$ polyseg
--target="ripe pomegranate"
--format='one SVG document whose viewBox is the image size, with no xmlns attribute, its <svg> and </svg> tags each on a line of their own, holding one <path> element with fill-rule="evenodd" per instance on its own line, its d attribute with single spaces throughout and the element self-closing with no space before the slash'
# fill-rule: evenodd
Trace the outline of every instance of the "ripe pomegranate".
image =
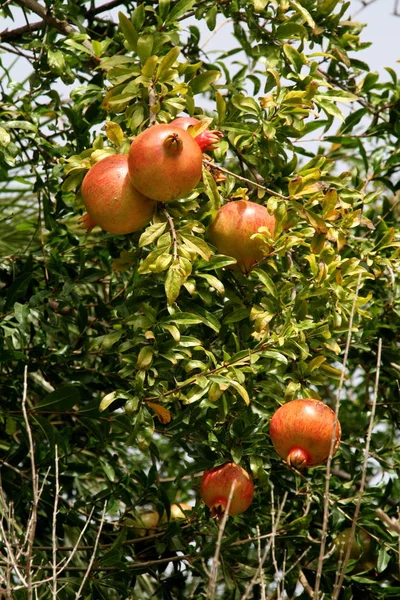
<svg viewBox="0 0 400 600">
<path fill-rule="evenodd" d="M 157 201 L 166 202 L 188 195 L 199 182 L 202 172 L 202 153 L 199 147 L 190 134 L 181 128 L 169 125 L 157 124 L 144 131 L 135 138 L 131 145 L 128 158 L 129 175 L 133 186 L 141 193 Z"/>
<path fill-rule="evenodd" d="M 226 509 L 232 485 L 234 485 L 234 489 L 229 511 L 229 515 L 236 515 L 246 511 L 249 507 L 252 501 L 254 493 L 254 485 L 248 473 L 242 468 L 234 463 L 227 463 L 204 472 L 201 482 L 200 492 L 203 500 L 210 509 L 212 515 L 221 517 Z"/>
<path fill-rule="evenodd" d="M 97 162 L 88 172 L 83 181 L 81 189 L 82 198 L 88 213 L 81 218 L 81 223 L 90 231 L 96 224 L 107 232 L 115 234 L 125 234 L 140 230 L 151 220 L 154 211 L 155 203 L 137 191 L 131 184 L 128 174 L 128 159 L 126 155 L 111 155 Z"/>
<path fill-rule="evenodd" d="M 250 239 L 253 234 L 257 233 L 260 227 L 267 227 L 272 237 L 275 229 L 275 217 L 271 215 L 265 207 L 259 204 L 245 200 L 229 202 L 219 209 L 215 219 L 208 229 L 208 234 L 211 241 L 220 253 L 233 257 L 238 261 L 234 268 L 239 269 L 244 273 L 249 273 L 253 267 L 263 256 L 262 249 L 265 243 L 260 239 Z"/>
<path fill-rule="evenodd" d="M 328 459 L 333 433 L 335 436 L 334 452 L 336 452 L 341 436 L 341 426 L 337 420 L 335 435 L 333 430 L 335 417 L 334 411 L 322 402 L 311 398 L 303 398 L 291 401 L 281 406 L 274 414 L 270 423 L 270 435 L 275 449 L 280 456 L 286 460 L 288 464 L 299 469 L 306 467 L 311 467 L 323 464 Z"/>
<path fill-rule="evenodd" d="M 197 143 L 202 151 L 203 152 L 213 150 L 215 149 L 218 143 L 223 136 L 222 132 L 218 131 L 219 130 L 209 131 L 208 128 L 206 130 L 194 136 L 194 139 Z M 181 117 L 177 118 L 169 124 L 180 128 L 187 130 L 191 127 L 197 125 L 202 121 L 193 117 L 186 116 L 188 117 Z"/>
</svg>

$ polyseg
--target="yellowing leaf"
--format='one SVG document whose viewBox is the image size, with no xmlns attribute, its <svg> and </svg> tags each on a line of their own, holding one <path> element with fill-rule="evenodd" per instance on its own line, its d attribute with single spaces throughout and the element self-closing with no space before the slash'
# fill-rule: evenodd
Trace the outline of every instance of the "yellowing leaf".
<svg viewBox="0 0 400 600">
<path fill-rule="evenodd" d="M 167 424 L 171 421 L 172 417 L 172 416 L 169 410 L 162 406 L 158 404 L 148 401 L 146 401 L 146 405 L 150 408 L 156 413 L 157 417 L 162 424 Z"/>
<path fill-rule="evenodd" d="M 113 144 L 117 146 L 121 146 L 124 140 L 124 134 L 119 124 L 112 121 L 107 121 L 105 124 L 105 129 L 107 137 Z"/>
<path fill-rule="evenodd" d="M 112 265 L 112 269 L 118 272 L 123 272 L 132 267 L 135 262 L 134 255 L 126 250 L 122 250 L 120 257 L 113 260 Z"/>
</svg>

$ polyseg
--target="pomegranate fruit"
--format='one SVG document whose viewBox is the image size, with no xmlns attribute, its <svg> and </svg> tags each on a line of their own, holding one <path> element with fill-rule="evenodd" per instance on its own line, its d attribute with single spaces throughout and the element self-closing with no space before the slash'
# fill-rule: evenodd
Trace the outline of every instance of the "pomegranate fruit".
<svg viewBox="0 0 400 600">
<path fill-rule="evenodd" d="M 215 219 L 208 229 L 209 238 L 220 253 L 235 258 L 238 263 L 232 267 L 238 269 L 245 273 L 249 273 L 253 267 L 263 256 L 262 249 L 265 243 L 260 239 L 251 239 L 252 235 L 258 232 L 260 227 L 267 227 L 272 237 L 275 229 L 275 219 L 264 206 L 247 200 L 241 200 L 230 202 L 221 207 L 218 211 Z"/>
<path fill-rule="evenodd" d="M 333 448 L 335 453 L 340 442 L 341 428 L 339 421 L 336 422 L 336 429 L 334 433 L 334 426 L 335 414 L 333 410 L 322 402 L 311 398 L 304 398 L 291 401 L 281 406 L 274 414 L 270 423 L 270 435 L 275 449 L 280 456 L 286 460 L 289 465 L 299 469 L 321 465 L 328 459 L 333 435 L 335 439 Z"/>
<path fill-rule="evenodd" d="M 172 504 L 170 508 L 170 517 L 169 521 L 172 521 L 189 518 L 186 513 L 193 510 L 191 506 L 182 502 L 178 504 Z M 167 522 L 168 519 L 165 511 L 161 520 L 161 524 Z"/>
<path fill-rule="evenodd" d="M 249 507 L 252 501 L 254 493 L 254 485 L 248 473 L 242 468 L 234 463 L 225 463 L 225 464 L 204 472 L 201 482 L 200 491 L 202 499 L 210 509 L 213 516 L 220 516 L 225 512 L 230 494 L 231 486 L 234 485 L 233 493 L 229 510 L 229 515 L 236 515 L 246 511 Z"/>
<path fill-rule="evenodd" d="M 223 136 L 222 132 L 215 130 L 211 131 L 207 129 L 200 133 L 193 138 L 199 146 L 202 152 L 213 150 L 215 149 L 218 143 Z M 202 121 L 193 117 L 186 116 L 188 117 L 181 117 L 177 118 L 170 123 L 170 125 L 181 128 L 187 131 L 189 128 L 198 124 Z"/>
<path fill-rule="evenodd" d="M 159 513 L 154 510 L 139 512 L 135 518 L 136 519 L 128 519 L 124 522 L 126 526 L 133 527 L 135 531 L 135 535 L 142 537 L 155 533 L 157 527 L 159 523 Z"/>
<path fill-rule="evenodd" d="M 353 565 L 352 571 L 359 572 L 369 570 L 376 565 L 376 558 L 373 552 L 370 535 L 365 530 L 360 530 L 352 541 L 349 558 L 358 562 Z M 344 561 L 348 549 L 350 538 L 351 528 L 347 528 L 340 532 L 334 541 L 335 549 L 335 554 L 338 561 Z"/>
<path fill-rule="evenodd" d="M 107 232 L 115 234 L 125 234 L 140 230 L 148 224 L 152 217 L 154 211 L 155 203 L 140 193 L 132 186 L 128 174 L 128 159 L 126 155 L 111 155 L 97 162 L 87 173 L 82 183 L 81 192 L 82 198 L 88 213 L 81 218 L 81 223 L 90 231 L 96 224 Z"/>
<path fill-rule="evenodd" d="M 202 153 L 199 146 L 188 132 L 178 127 L 169 125 L 159 124 L 151 127 L 144 131 L 135 138 L 130 147 L 128 159 L 129 175 L 133 186 L 141 193 L 157 201 L 166 202 L 185 196 L 199 183 L 202 172 Z"/>
</svg>

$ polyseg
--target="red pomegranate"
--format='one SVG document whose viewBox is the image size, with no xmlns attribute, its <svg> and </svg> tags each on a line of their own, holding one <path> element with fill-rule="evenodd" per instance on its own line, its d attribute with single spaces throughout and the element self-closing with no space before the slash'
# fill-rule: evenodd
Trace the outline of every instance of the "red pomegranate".
<svg viewBox="0 0 400 600">
<path fill-rule="evenodd" d="M 197 143 L 202 151 L 203 152 L 213 150 L 215 149 L 218 143 L 223 136 L 222 132 L 215 130 L 211 131 L 207 128 L 206 130 L 193 137 Z M 187 130 L 192 126 L 198 125 L 201 121 L 193 117 L 186 116 L 188 117 L 181 117 L 177 118 L 169 124 L 180 128 Z"/>
<path fill-rule="evenodd" d="M 87 173 L 82 183 L 81 192 L 82 198 L 88 213 L 81 218 L 81 223 L 90 231 L 96 224 L 109 233 L 118 234 L 125 234 L 140 230 L 151 220 L 154 211 L 155 203 L 140 193 L 132 186 L 128 174 L 128 159 L 126 155 L 111 155 L 97 162 Z"/>
<path fill-rule="evenodd" d="M 270 423 L 270 435 L 275 449 L 280 456 L 286 460 L 288 464 L 299 469 L 321 465 L 327 460 L 330 451 L 332 436 L 335 435 L 334 450 L 335 453 L 340 443 L 341 427 L 338 420 L 336 424 L 336 430 L 334 434 L 334 426 L 335 414 L 333 410 L 322 402 L 312 398 L 303 398 L 291 401 L 281 406 L 274 414 Z"/>
<path fill-rule="evenodd" d="M 245 200 L 229 202 L 219 209 L 215 219 L 208 229 L 208 233 L 210 240 L 220 253 L 235 258 L 237 262 L 236 269 L 240 269 L 244 273 L 249 273 L 253 267 L 263 256 L 262 249 L 264 245 L 262 239 L 251 239 L 252 235 L 258 232 L 260 227 L 267 227 L 272 237 L 275 229 L 275 219 L 263 205 Z"/>
<path fill-rule="evenodd" d="M 199 183 L 202 172 L 202 153 L 199 147 L 190 134 L 181 128 L 169 125 L 159 124 L 151 127 L 144 131 L 135 138 L 131 145 L 128 158 L 129 174 L 133 186 L 141 193 L 157 201 L 166 202 L 185 196 Z"/>
<path fill-rule="evenodd" d="M 229 511 L 229 515 L 236 515 L 246 511 L 249 507 L 252 501 L 254 493 L 254 485 L 248 473 L 242 468 L 234 463 L 227 463 L 204 472 L 201 482 L 200 492 L 203 500 L 210 509 L 213 516 L 220 516 L 225 512 L 229 497 L 232 485 L 234 485 L 234 489 Z"/>
</svg>

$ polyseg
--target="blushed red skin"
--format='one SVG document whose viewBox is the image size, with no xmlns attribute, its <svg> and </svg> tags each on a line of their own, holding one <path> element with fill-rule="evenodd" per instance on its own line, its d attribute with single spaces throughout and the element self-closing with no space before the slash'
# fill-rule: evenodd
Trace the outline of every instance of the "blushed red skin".
<svg viewBox="0 0 400 600">
<path fill-rule="evenodd" d="M 229 511 L 229 515 L 233 516 L 241 513 L 247 510 L 251 504 L 254 494 L 254 485 L 248 473 L 242 468 L 234 463 L 225 463 L 225 464 L 204 472 L 201 482 L 200 491 L 202 499 L 210 509 L 213 516 L 220 516 L 225 512 L 230 494 L 232 484 L 234 481 L 235 485 Z"/>
<path fill-rule="evenodd" d="M 80 221 L 89 231 L 97 224 L 107 232 L 115 234 L 128 234 L 139 230 L 145 227 L 151 219 L 154 211 L 155 203 L 147 197 L 141 194 L 132 186 L 128 174 L 128 159 L 126 155 L 111 155 L 97 162 L 88 172 L 83 181 L 81 191 L 82 199 L 89 214 L 83 216 Z"/>
<path fill-rule="evenodd" d="M 218 143 L 223 136 L 222 132 L 215 130 L 211 131 L 207 129 L 194 137 L 194 139 L 199 146 L 202 152 L 209 151 L 216 149 Z M 202 121 L 193 117 L 179 117 L 171 122 L 170 124 L 183 129 L 187 131 L 189 127 L 196 125 Z"/>
<path fill-rule="evenodd" d="M 220 253 L 234 258 L 238 261 L 236 267 L 246 274 L 250 272 L 256 262 L 262 259 L 264 243 L 261 239 L 250 239 L 253 234 L 257 233 L 260 227 L 267 227 L 273 237 L 275 229 L 275 219 L 264 206 L 246 200 L 230 201 L 219 209 L 215 219 L 208 229 L 209 238 Z"/>
<path fill-rule="evenodd" d="M 199 147 L 190 134 L 181 128 L 162 124 L 158 124 L 147 129 L 137 136 L 131 144 L 128 157 L 129 175 L 133 186 L 140 192 L 156 201 L 167 202 L 185 196 L 193 190 L 199 182 L 202 174 L 202 153 Z"/>
<path fill-rule="evenodd" d="M 297 468 L 314 467 L 322 464 L 328 459 L 334 427 L 335 413 L 329 406 L 318 400 L 310 398 L 304 398 L 290 401 L 279 408 L 274 414 L 270 423 L 270 436 L 277 453 L 291 465 Z M 334 454 L 340 442 L 341 428 L 338 420 L 336 424 Z"/>
</svg>

